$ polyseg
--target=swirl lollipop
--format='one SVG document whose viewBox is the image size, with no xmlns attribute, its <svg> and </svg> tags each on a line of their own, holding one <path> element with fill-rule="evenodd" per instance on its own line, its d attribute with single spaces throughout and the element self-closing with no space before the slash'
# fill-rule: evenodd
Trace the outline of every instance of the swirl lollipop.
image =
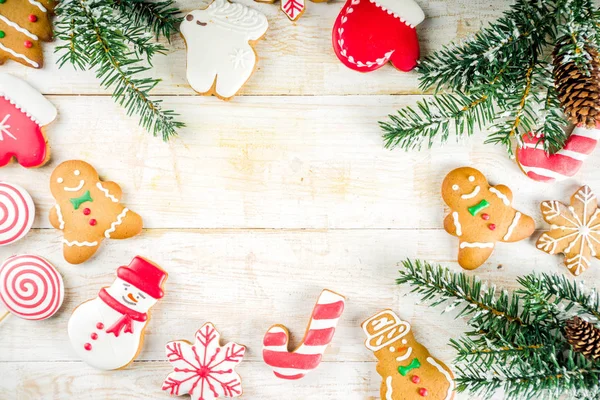
<svg viewBox="0 0 600 400">
<path fill-rule="evenodd" d="M 49 318 L 56 313 L 62 304 L 64 297 L 64 288 L 62 278 L 54 266 L 41 257 L 30 255 L 19 255 L 8 258 L 0 267 L 0 300 L 13 315 L 30 320 L 41 320 Z"/>
<path fill-rule="evenodd" d="M 0 246 L 8 245 L 20 239 L 28 233 L 33 223 L 35 214 L 35 207 L 31 197 L 22 187 L 4 182 L 0 182 Z"/>
</svg>

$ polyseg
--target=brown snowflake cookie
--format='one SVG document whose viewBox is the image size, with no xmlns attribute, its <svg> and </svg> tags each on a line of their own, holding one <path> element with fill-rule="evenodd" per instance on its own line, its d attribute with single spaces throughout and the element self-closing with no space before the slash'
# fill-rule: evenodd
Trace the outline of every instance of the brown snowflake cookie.
<svg viewBox="0 0 600 400">
<path fill-rule="evenodd" d="M 63 252 L 66 261 L 72 264 L 79 264 L 84 262 L 95 253 L 104 239 L 123 239 L 133 237 L 142 231 L 143 223 L 141 217 L 120 203 L 122 192 L 118 184 L 100 180 L 97 171 L 90 165 L 82 161 L 72 160 L 60 164 L 51 175 L 50 188 L 57 204 L 50 211 L 50 221 L 52 226 L 64 232 L 63 245 Z"/>
<path fill-rule="evenodd" d="M 365 344 L 368 349 L 373 351 L 378 360 L 377 371 L 382 378 L 380 393 L 381 399 L 392 400 L 421 400 L 425 398 L 435 400 L 450 400 L 454 398 L 454 391 L 455 385 L 453 373 L 444 363 L 432 356 L 426 348 L 415 340 L 409 323 L 401 320 L 392 310 L 386 309 L 376 314 L 363 322 L 362 327 L 367 337 Z"/>
<path fill-rule="evenodd" d="M 482 265 L 491 255 L 495 247 L 496 242 L 514 242 L 522 240 L 532 235 L 535 229 L 535 223 L 532 218 L 512 208 L 512 193 L 510 189 L 503 185 L 490 186 L 484 175 L 479 171 L 473 168 L 463 167 L 450 172 L 446 177 L 442 185 L 442 196 L 445 202 L 450 207 L 451 213 L 444 219 L 444 227 L 447 232 L 459 238 L 459 244 L 458 263 L 465 269 L 475 269 Z"/>
<path fill-rule="evenodd" d="M 42 41 L 48 42 L 53 40 L 53 31 L 50 18 L 56 4 L 56 0 L 0 0 L 0 64 L 4 63 L 8 58 L 27 66 L 38 68 L 43 67 L 43 56 Z"/>
<path fill-rule="evenodd" d="M 596 196 L 588 186 L 582 186 L 571 198 L 571 206 L 567 206 L 557 201 L 545 201 L 541 203 L 541 208 L 543 219 L 551 225 L 551 230 L 543 233 L 537 243 L 537 248 L 552 255 L 561 253 L 565 255 L 565 265 L 573 275 L 578 276 L 590 267 L 592 257 L 600 258 L 600 212 Z"/>
</svg>

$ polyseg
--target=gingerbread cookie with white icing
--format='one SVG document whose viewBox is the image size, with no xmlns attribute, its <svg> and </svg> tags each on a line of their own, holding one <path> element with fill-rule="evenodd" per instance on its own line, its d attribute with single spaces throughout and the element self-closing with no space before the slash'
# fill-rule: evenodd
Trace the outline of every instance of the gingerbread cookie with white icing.
<svg viewBox="0 0 600 400">
<path fill-rule="evenodd" d="M 386 309 L 372 316 L 361 325 L 367 337 L 365 344 L 368 349 L 373 351 L 378 360 L 377 371 L 382 378 L 380 394 L 382 400 L 420 400 L 425 398 L 433 400 L 450 400 L 454 398 L 455 381 L 452 371 L 441 361 L 433 357 L 426 348 L 415 340 L 409 323 L 400 319 L 392 310 Z"/>
<path fill-rule="evenodd" d="M 124 239 L 132 237 L 140 233 L 143 226 L 142 218 L 119 202 L 123 192 L 117 183 L 106 181 L 101 181 L 95 169 L 86 162 L 75 160 L 70 160 L 60 164 L 51 175 L 50 190 L 57 203 L 50 211 L 50 222 L 52 226 L 63 231 L 63 252 L 66 261 L 72 264 L 80 264 L 93 256 L 104 239 Z"/>
<path fill-rule="evenodd" d="M 39 68 L 43 67 L 43 53 L 42 42 L 48 42 L 53 40 L 53 30 L 51 20 L 51 16 L 57 1 L 53 0 L 0 0 L 0 64 L 4 63 L 8 58 L 30 67 Z"/>
<path fill-rule="evenodd" d="M 532 218 L 512 208 L 512 191 L 504 185 L 490 186 L 484 175 L 479 171 L 473 168 L 463 167 L 454 170 L 447 175 L 442 185 L 442 197 L 451 210 L 450 214 L 444 219 L 444 228 L 450 234 L 459 238 L 459 244 L 458 263 L 465 269 L 475 269 L 482 265 L 491 255 L 495 247 L 496 242 L 516 242 L 524 239 L 532 235 L 535 229 L 535 223 Z"/>
</svg>

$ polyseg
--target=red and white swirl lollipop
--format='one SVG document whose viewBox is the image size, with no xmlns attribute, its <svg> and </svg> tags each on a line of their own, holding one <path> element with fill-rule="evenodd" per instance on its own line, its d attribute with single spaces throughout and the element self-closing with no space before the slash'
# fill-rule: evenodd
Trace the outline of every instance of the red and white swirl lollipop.
<svg viewBox="0 0 600 400">
<path fill-rule="evenodd" d="M 0 267 L 0 300 L 13 315 L 30 320 L 41 320 L 49 318 L 56 313 L 61 306 L 64 298 L 64 287 L 61 275 L 49 262 L 40 257 L 32 255 L 18 255 L 8 258 Z"/>
<path fill-rule="evenodd" d="M 33 223 L 35 215 L 35 206 L 31 197 L 24 189 L 17 185 L 11 184 L 4 182 L 0 182 L 0 246 L 7 245 L 20 239 L 28 233 Z"/>
</svg>

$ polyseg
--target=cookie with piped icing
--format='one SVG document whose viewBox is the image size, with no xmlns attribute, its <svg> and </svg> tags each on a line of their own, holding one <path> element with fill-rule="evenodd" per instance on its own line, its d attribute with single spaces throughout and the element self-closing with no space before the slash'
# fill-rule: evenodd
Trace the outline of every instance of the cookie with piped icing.
<svg viewBox="0 0 600 400">
<path fill-rule="evenodd" d="M 450 214 L 444 219 L 444 227 L 447 232 L 459 238 L 458 263 L 465 269 L 475 269 L 482 265 L 491 255 L 497 242 L 516 242 L 524 239 L 532 235 L 535 229 L 535 223 L 533 219 L 512 207 L 513 196 L 511 191 L 507 186 L 501 185 L 491 186 L 481 172 L 473 168 L 463 167 L 454 170 L 447 175 L 442 184 L 442 196 L 445 202 L 450 208 Z"/>
<path fill-rule="evenodd" d="M 117 183 L 100 180 L 98 173 L 90 164 L 77 160 L 62 162 L 53 172 L 51 176 L 50 186 L 51 192 L 56 201 L 50 212 L 50 221 L 53 227 L 63 232 L 63 253 L 66 261 L 72 264 L 79 264 L 84 262 L 94 255 L 104 239 L 124 239 L 132 237 L 140 233 L 143 227 L 142 218 L 121 203 L 122 190 Z"/>
</svg>

